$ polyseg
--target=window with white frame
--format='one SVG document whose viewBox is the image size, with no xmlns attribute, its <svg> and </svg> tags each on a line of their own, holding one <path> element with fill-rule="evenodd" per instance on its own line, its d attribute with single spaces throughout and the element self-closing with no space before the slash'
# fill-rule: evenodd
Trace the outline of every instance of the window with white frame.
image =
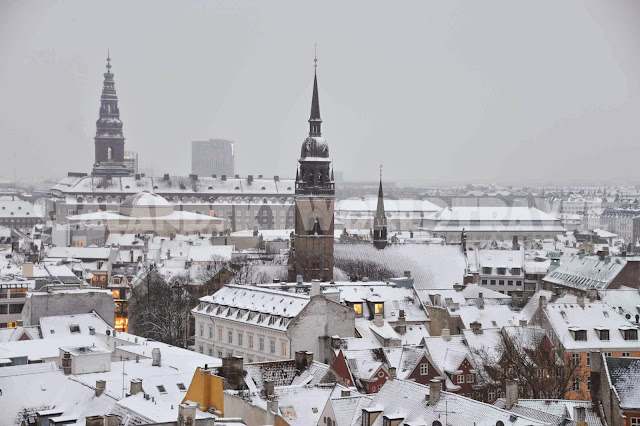
<svg viewBox="0 0 640 426">
<path fill-rule="evenodd" d="M 457 382 L 458 384 L 462 384 L 465 383 L 465 375 L 463 374 L 459 374 L 461 375 L 457 375 Z"/>
<path fill-rule="evenodd" d="M 213 337 L 213 326 L 209 326 L 209 339 L 211 339 L 212 341 Z"/>
<path fill-rule="evenodd" d="M 259 349 L 260 351 L 264 351 L 264 337 L 259 337 Z"/>
<path fill-rule="evenodd" d="M 230 330 L 228 332 L 228 343 L 233 343 L 233 332 L 234 331 Z"/>
<path fill-rule="evenodd" d="M 467 374 L 466 377 L 466 382 L 469 383 L 474 383 L 474 374 Z"/>
<path fill-rule="evenodd" d="M 286 357 L 287 353 L 287 343 L 285 342 L 281 342 L 281 355 L 282 357 Z"/>
<path fill-rule="evenodd" d="M 580 377 L 574 377 L 572 383 L 572 390 L 578 392 L 576 391 L 580 391 L 581 379 Z"/>
<path fill-rule="evenodd" d="M 242 332 L 238 332 L 238 346 L 243 346 L 243 334 Z"/>
<path fill-rule="evenodd" d="M 428 375 L 429 367 L 428 363 L 424 363 L 420 364 L 420 375 Z"/>
<path fill-rule="evenodd" d="M 249 348 L 253 348 L 253 335 L 249 334 L 248 337 L 248 346 Z"/>
<path fill-rule="evenodd" d="M 634 418 L 630 418 L 630 425 L 633 426 L 640 426 L 640 417 L 632 417 Z"/>
<path fill-rule="evenodd" d="M 201 336 L 201 338 L 204 334 L 204 327 L 202 323 L 200 323 L 199 326 L 199 336 Z"/>
</svg>

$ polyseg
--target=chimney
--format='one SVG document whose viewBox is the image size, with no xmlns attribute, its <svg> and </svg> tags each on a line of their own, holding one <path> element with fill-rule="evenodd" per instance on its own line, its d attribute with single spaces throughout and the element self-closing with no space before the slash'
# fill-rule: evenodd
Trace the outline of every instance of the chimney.
<svg viewBox="0 0 640 426">
<path fill-rule="evenodd" d="M 120 422 L 119 417 L 115 414 L 108 414 L 104 416 L 105 420 L 104 426 L 120 426 Z"/>
<path fill-rule="evenodd" d="M 379 313 L 378 314 L 374 314 L 373 324 L 378 327 L 383 327 L 384 323 L 384 321 L 383 314 Z"/>
<path fill-rule="evenodd" d="M 26 278 L 30 278 L 34 276 L 34 264 L 31 262 L 24 262 L 22 266 L 22 275 Z"/>
<path fill-rule="evenodd" d="M 477 308 L 480 309 L 484 309 L 484 302 L 483 293 L 481 292 L 479 292 L 477 302 Z"/>
<path fill-rule="evenodd" d="M 512 407 L 518 403 L 518 382 L 514 380 L 507 379 L 506 381 L 505 398 L 506 396 L 505 406 L 505 410 L 510 411 Z"/>
<path fill-rule="evenodd" d="M 95 416 L 91 416 L 85 417 L 85 425 L 88 426 L 104 426 L 105 424 L 105 420 L 103 416 L 101 415 L 93 415 Z"/>
<path fill-rule="evenodd" d="M 578 423 L 576 424 L 579 426 L 587 426 L 586 417 L 586 407 L 582 406 L 574 406 L 574 414 L 573 412 L 574 417 L 573 420 Z"/>
<path fill-rule="evenodd" d="M 275 393 L 275 384 L 274 380 L 269 379 L 264 381 L 264 383 L 265 397 L 268 398 L 274 395 Z"/>
<path fill-rule="evenodd" d="M 339 336 L 335 335 L 333 336 L 331 336 L 331 347 L 334 349 L 339 349 L 341 344 L 341 340 Z"/>
<path fill-rule="evenodd" d="M 95 396 L 98 397 L 102 395 L 106 389 L 106 381 L 104 380 L 97 380 L 96 383 L 95 392 Z"/>
<path fill-rule="evenodd" d="M 320 295 L 320 281 L 315 279 L 313 279 L 311 285 L 311 290 L 310 297 L 314 297 L 315 296 Z"/>
<path fill-rule="evenodd" d="M 196 424 L 196 405 L 191 403 L 186 402 L 179 405 L 178 408 L 178 413 L 177 426 L 191 426 Z"/>
<path fill-rule="evenodd" d="M 600 401 L 601 378 L 603 366 L 602 365 L 602 360 L 601 351 L 594 350 L 590 352 L 590 386 L 591 391 L 590 393 L 592 402 L 597 405 Z"/>
<path fill-rule="evenodd" d="M 438 401 L 440 397 L 441 389 L 441 384 L 440 380 L 436 379 L 431 379 L 429 385 L 429 405 L 434 406 Z"/>
<path fill-rule="evenodd" d="M 480 322 L 476 321 L 470 323 L 470 325 L 472 332 L 476 335 L 478 335 L 483 334 L 482 325 Z"/>
<path fill-rule="evenodd" d="M 142 384 L 142 379 L 131 379 L 130 384 L 130 395 L 135 395 L 143 391 Z"/>
<path fill-rule="evenodd" d="M 274 398 L 275 399 L 272 399 L 267 401 L 267 409 L 274 414 L 279 414 L 278 407 L 278 400 Z"/>
<path fill-rule="evenodd" d="M 95 335 L 95 328 L 92 326 L 87 327 L 89 328 L 89 335 Z"/>
<path fill-rule="evenodd" d="M 389 367 L 388 380 L 393 380 L 397 378 L 397 372 L 396 367 Z"/>
<path fill-rule="evenodd" d="M 450 330 L 447 328 L 443 328 L 442 331 L 441 335 L 444 340 L 446 341 L 450 341 L 451 337 L 450 334 Z"/>
<path fill-rule="evenodd" d="M 590 289 L 588 292 L 588 298 L 591 303 L 597 301 L 598 299 L 598 295 L 597 290 L 593 289 Z"/>
<path fill-rule="evenodd" d="M 545 308 L 547 305 L 547 301 L 546 296 L 542 295 L 539 298 L 539 308 Z"/>
<path fill-rule="evenodd" d="M 584 295 L 581 294 L 577 296 L 577 302 L 578 306 L 584 309 L 585 306 Z"/>
<path fill-rule="evenodd" d="M 406 322 L 405 311 L 401 309 L 402 310 L 399 310 L 397 323 L 395 327 L 395 331 L 399 334 L 404 335 L 406 332 Z"/>
<path fill-rule="evenodd" d="M 64 352 L 62 360 L 62 366 L 64 374 L 65 375 L 70 375 L 71 373 L 72 361 L 71 356 L 69 352 Z"/>
<path fill-rule="evenodd" d="M 152 353 L 152 366 L 161 366 L 161 353 L 160 349 L 156 347 L 157 348 L 153 348 Z"/>
<path fill-rule="evenodd" d="M 254 179 L 253 175 L 248 175 L 247 181 L 248 185 L 251 185 L 252 184 Z"/>
<path fill-rule="evenodd" d="M 221 174 L 221 179 L 222 181 L 226 181 L 227 180 L 227 176 L 223 174 L 222 176 Z"/>
</svg>

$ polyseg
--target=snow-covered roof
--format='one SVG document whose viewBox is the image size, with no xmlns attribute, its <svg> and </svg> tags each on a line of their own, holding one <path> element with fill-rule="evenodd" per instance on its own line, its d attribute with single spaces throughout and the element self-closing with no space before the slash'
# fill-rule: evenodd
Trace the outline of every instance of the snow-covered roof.
<svg viewBox="0 0 640 426">
<path fill-rule="evenodd" d="M 548 303 L 544 310 L 546 317 L 554 331 L 556 337 L 566 350 L 605 349 L 617 349 L 636 348 L 640 345 L 638 340 L 625 340 L 623 336 L 623 329 L 637 329 L 634 325 L 618 313 L 615 309 L 604 303 L 600 302 L 590 303 L 586 300 L 582 308 L 579 304 L 557 303 Z M 575 340 L 572 330 L 586 330 L 586 340 Z M 601 340 L 596 332 L 596 327 L 609 330 L 608 340 Z"/>
<path fill-rule="evenodd" d="M 264 327 L 286 330 L 292 318 L 295 318 L 310 301 L 310 297 L 306 295 L 251 286 L 235 285 L 227 285 L 212 295 L 200 298 L 200 304 L 191 311 L 195 314 L 213 316 L 240 321 Z"/>
<path fill-rule="evenodd" d="M 39 208 L 38 208 L 33 204 L 29 202 L 13 196 L 0 196 L 0 218 L 38 218 L 42 220 L 43 216 Z"/>
<path fill-rule="evenodd" d="M 390 199 L 384 198 L 384 207 L 385 213 L 404 212 L 436 212 L 441 208 L 426 200 L 410 199 Z M 343 216 L 359 212 L 367 214 L 372 217 L 375 214 L 377 206 L 377 196 L 371 196 L 363 199 L 346 199 L 338 201 L 335 208 L 336 214 Z"/>
<path fill-rule="evenodd" d="M 146 190 L 126 197 L 122 202 L 120 206 L 137 207 L 152 207 L 173 206 L 167 200 L 158 194 L 150 192 Z"/>
<path fill-rule="evenodd" d="M 351 426 L 354 419 L 361 411 L 364 408 L 368 407 L 372 400 L 372 398 L 368 396 L 356 393 L 355 396 L 351 394 L 348 396 L 332 398 L 329 402 L 332 406 L 337 426 L 348 425 L 346 426 Z"/>
<path fill-rule="evenodd" d="M 640 358 L 618 357 L 604 357 L 606 371 L 609 377 L 609 381 L 613 387 L 619 400 L 620 409 L 629 410 L 640 410 Z"/>
<path fill-rule="evenodd" d="M 101 194 L 126 195 L 139 193 L 144 190 L 155 193 L 167 198 L 176 194 L 191 196 L 199 198 L 222 195 L 246 195 L 269 196 L 275 195 L 294 196 L 294 179 L 254 178 L 251 184 L 247 178 L 237 178 L 228 176 L 223 180 L 222 175 L 216 178 L 203 176 L 193 181 L 189 177 L 171 176 L 166 179 L 162 177 L 141 177 L 137 180 L 135 176 L 113 177 L 107 182 L 101 177 L 83 176 L 85 177 L 66 177 L 51 189 L 54 194 L 73 194 L 78 195 Z"/>
<path fill-rule="evenodd" d="M 396 379 L 386 382 L 382 389 L 375 395 L 369 407 L 375 407 L 383 411 L 370 426 L 382 426 L 384 416 L 396 415 L 403 420 L 402 424 L 411 425 L 430 425 L 437 420 L 443 422 L 443 413 L 446 413 L 447 423 L 455 425 L 495 425 L 498 421 L 514 426 L 541 426 L 546 424 L 536 420 L 518 416 L 512 421 L 512 413 L 484 403 L 452 393 L 442 391 L 438 400 L 435 404 L 427 404 L 429 392 L 429 387 L 413 382 Z M 362 424 L 362 412 L 352 421 L 352 425 Z"/>
<path fill-rule="evenodd" d="M 390 270 L 393 275 L 398 277 L 403 276 L 404 271 L 410 271 L 414 281 L 414 288 L 419 289 L 444 288 L 453 288 L 454 284 L 461 283 L 466 267 L 466 262 L 463 254 L 459 246 L 445 245 L 405 244 L 388 246 L 383 250 L 378 250 L 371 244 L 334 244 L 334 255 L 336 267 L 340 266 L 341 261 L 347 262 L 370 261 L 382 265 Z"/>
<path fill-rule="evenodd" d="M 97 314 L 92 312 L 90 313 L 44 317 L 40 317 L 39 321 L 43 339 L 54 338 L 58 338 L 63 336 L 80 335 L 90 336 L 90 326 L 97 333 L 102 334 L 106 334 L 106 330 L 113 329 Z"/>
<path fill-rule="evenodd" d="M 609 260 L 601 260 L 597 257 L 584 257 L 574 256 L 569 259 L 564 261 L 559 267 L 547 274 L 544 278 L 545 282 L 586 290 L 591 289 L 605 290 L 609 285 L 626 265 L 628 261 L 624 258 L 617 258 Z"/>
<path fill-rule="evenodd" d="M 517 407 L 522 407 L 550 414 L 560 419 L 565 416 L 575 422 L 574 411 L 574 407 L 585 407 L 586 421 L 588 426 L 602 426 L 603 424 L 596 408 L 591 401 L 568 400 L 546 399 L 519 399 L 517 403 Z M 504 398 L 500 398 L 493 404 L 500 408 L 504 408 L 506 401 Z M 552 420 L 557 421 L 557 419 Z"/>
<path fill-rule="evenodd" d="M 65 259 L 69 258 L 80 259 L 86 259 L 107 260 L 111 254 L 111 249 L 107 247 L 51 247 L 47 253 L 47 258 L 58 258 Z"/>
<path fill-rule="evenodd" d="M 428 320 L 427 314 L 421 307 L 420 302 L 412 288 L 402 288 L 383 283 L 374 283 L 360 282 L 358 283 L 348 283 L 345 285 L 338 284 L 330 286 L 340 291 L 340 297 L 341 301 L 357 303 L 367 301 L 373 302 L 375 301 L 384 303 L 384 319 L 388 321 L 397 321 L 400 309 L 404 311 L 406 321 L 411 322 L 423 322 Z M 370 313 L 368 305 L 363 304 L 363 316 L 368 317 Z"/>
<path fill-rule="evenodd" d="M 134 218 L 113 212 L 105 211 L 97 212 L 66 216 L 70 223 L 87 222 L 92 222 L 118 221 L 124 223 L 135 220 L 142 221 L 151 221 L 155 222 L 170 221 L 194 221 L 202 223 L 210 222 L 215 223 L 222 223 L 225 219 L 207 215 L 185 211 L 174 211 L 168 215 L 158 216 L 137 216 Z"/>
</svg>

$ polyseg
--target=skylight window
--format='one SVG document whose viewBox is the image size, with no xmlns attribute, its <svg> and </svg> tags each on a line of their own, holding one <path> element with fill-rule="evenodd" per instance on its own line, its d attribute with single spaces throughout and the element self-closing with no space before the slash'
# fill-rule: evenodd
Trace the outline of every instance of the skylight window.
<svg viewBox="0 0 640 426">
<path fill-rule="evenodd" d="M 76 334 L 80 333 L 80 329 L 79 325 L 75 324 L 70 324 L 69 327 L 71 334 Z"/>
<path fill-rule="evenodd" d="M 177 385 L 178 389 L 182 392 L 186 392 L 187 389 L 186 388 L 184 384 L 185 383 L 177 383 Z"/>
<path fill-rule="evenodd" d="M 167 393 L 165 387 L 162 385 L 158 385 L 157 388 L 160 394 L 165 394 Z"/>
</svg>

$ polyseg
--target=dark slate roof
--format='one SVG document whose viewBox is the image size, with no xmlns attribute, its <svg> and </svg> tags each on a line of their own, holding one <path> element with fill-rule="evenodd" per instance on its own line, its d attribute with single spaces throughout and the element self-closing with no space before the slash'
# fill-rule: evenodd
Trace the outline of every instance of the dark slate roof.
<svg viewBox="0 0 640 426">
<path fill-rule="evenodd" d="M 605 366 L 612 386 L 614 387 L 620 401 L 620 407 L 624 409 L 640 409 L 640 358 L 622 357 L 605 357 Z"/>
</svg>

